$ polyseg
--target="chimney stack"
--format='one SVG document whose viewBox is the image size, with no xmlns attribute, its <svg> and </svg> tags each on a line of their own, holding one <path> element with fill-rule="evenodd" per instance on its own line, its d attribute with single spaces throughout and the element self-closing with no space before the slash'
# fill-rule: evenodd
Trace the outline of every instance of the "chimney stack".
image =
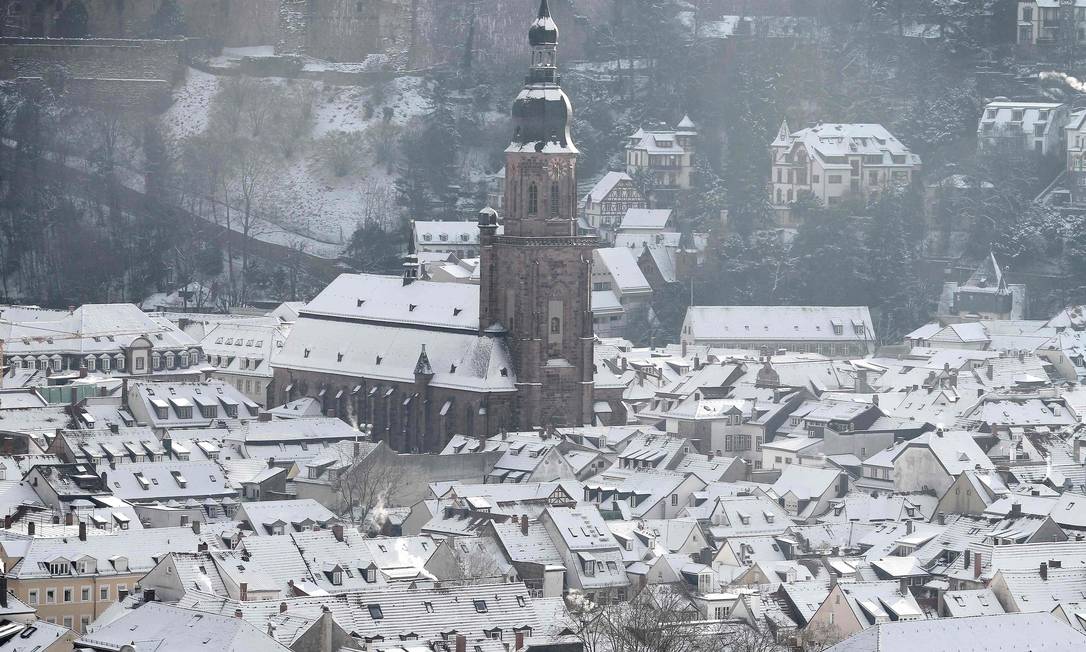
<svg viewBox="0 0 1086 652">
<path fill-rule="evenodd" d="M 0 574 L 0 607 L 7 608 L 8 606 L 8 582 L 6 573 Z"/>
<path fill-rule="evenodd" d="M 85 542 L 87 539 L 87 525 L 85 521 L 80 521 L 78 530 L 79 534 L 79 540 Z"/>
<path fill-rule="evenodd" d="M 248 582 L 239 582 L 239 598 L 241 602 L 248 601 Z"/>
<path fill-rule="evenodd" d="M 455 652 L 466 652 L 467 646 L 466 636 L 461 634 L 457 634 L 455 641 Z"/>
<path fill-rule="evenodd" d="M 288 606 L 286 602 L 281 602 L 280 606 L 279 607 L 279 613 L 286 613 Z"/>
<path fill-rule="evenodd" d="M 27 525 L 27 534 L 31 537 L 35 535 L 36 523 L 32 520 L 28 520 Z"/>
<path fill-rule="evenodd" d="M 64 524 L 67 526 L 72 526 L 74 523 L 74 518 L 73 513 L 70 511 L 65 513 L 65 520 Z"/>
<path fill-rule="evenodd" d="M 1041 580 L 1048 580 L 1048 564 L 1045 562 L 1041 562 L 1039 568 L 1039 572 Z"/>
<path fill-rule="evenodd" d="M 198 520 L 193 520 L 191 523 L 191 527 L 194 534 L 199 535 L 201 532 L 201 522 Z"/>
<path fill-rule="evenodd" d="M 529 520 L 526 514 L 522 514 L 520 520 L 520 530 L 522 535 L 527 536 L 529 529 Z"/>
<path fill-rule="evenodd" d="M 906 596 L 909 594 L 908 583 L 909 580 L 906 578 L 899 578 L 899 590 L 902 596 Z"/>
<path fill-rule="evenodd" d="M 234 613 L 235 618 L 241 619 L 243 617 L 243 613 L 241 609 L 236 609 Z"/>
<path fill-rule="evenodd" d="M 515 650 L 519 651 L 525 648 L 525 637 L 523 631 L 519 631 L 515 633 Z"/>
<path fill-rule="evenodd" d="M 10 529 L 12 524 L 12 518 L 11 514 L 7 514 L 4 518 L 4 529 Z"/>
<path fill-rule="evenodd" d="M 331 530 L 337 542 L 344 542 L 344 529 L 342 524 L 337 523 L 332 526 Z"/>
<path fill-rule="evenodd" d="M 976 579 L 980 578 L 981 574 L 982 564 L 982 553 L 978 551 L 973 553 L 974 577 Z"/>
</svg>

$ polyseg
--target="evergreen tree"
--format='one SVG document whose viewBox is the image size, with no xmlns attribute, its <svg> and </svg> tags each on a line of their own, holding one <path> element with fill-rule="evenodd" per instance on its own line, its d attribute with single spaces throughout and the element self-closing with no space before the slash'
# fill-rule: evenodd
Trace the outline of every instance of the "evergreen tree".
<svg viewBox="0 0 1086 652">
<path fill-rule="evenodd" d="M 152 17 L 150 23 L 149 38 L 163 39 L 186 35 L 187 30 L 182 9 L 177 0 L 163 0 L 158 10 Z"/>
<path fill-rule="evenodd" d="M 64 6 L 57 18 L 56 25 L 56 35 L 62 38 L 86 38 L 88 34 L 88 23 L 89 17 L 87 9 L 81 0 L 74 0 Z"/>
<path fill-rule="evenodd" d="M 400 233 L 387 231 L 371 221 L 359 226 L 352 236 L 343 256 L 344 261 L 359 272 L 381 274 L 399 274 L 402 270 L 404 242 Z"/>
</svg>

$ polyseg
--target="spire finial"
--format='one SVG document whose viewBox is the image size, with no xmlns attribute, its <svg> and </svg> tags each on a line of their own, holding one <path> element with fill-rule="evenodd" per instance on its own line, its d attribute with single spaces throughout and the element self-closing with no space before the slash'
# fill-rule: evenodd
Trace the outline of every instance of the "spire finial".
<svg viewBox="0 0 1086 652">
<path fill-rule="evenodd" d="M 556 46 L 558 41 L 558 30 L 556 25 L 551 16 L 548 0 L 541 0 L 539 11 L 537 17 L 533 22 L 529 32 L 529 41 L 531 46 Z"/>
</svg>

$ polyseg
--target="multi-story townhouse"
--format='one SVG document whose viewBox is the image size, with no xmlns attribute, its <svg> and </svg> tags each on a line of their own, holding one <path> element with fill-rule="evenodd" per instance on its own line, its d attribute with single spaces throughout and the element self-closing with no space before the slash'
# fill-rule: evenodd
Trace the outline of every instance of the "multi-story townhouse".
<svg viewBox="0 0 1086 652">
<path fill-rule="evenodd" d="M 780 226 L 794 226 L 789 208 L 804 192 L 808 192 L 826 206 L 832 206 L 850 197 L 873 202 L 888 188 L 910 185 L 921 166 L 921 159 L 879 124 L 821 124 L 794 132 L 790 131 L 787 122 L 783 122 L 776 138 L 771 145 L 772 164 L 770 186 L 771 204 L 777 210 Z"/>
</svg>

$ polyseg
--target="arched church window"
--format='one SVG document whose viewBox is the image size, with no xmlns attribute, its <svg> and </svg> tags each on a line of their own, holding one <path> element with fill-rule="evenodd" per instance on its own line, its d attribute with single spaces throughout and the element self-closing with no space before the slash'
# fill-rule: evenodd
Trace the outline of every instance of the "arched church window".
<svg viewBox="0 0 1086 652">
<path fill-rule="evenodd" d="M 528 206 L 527 211 L 529 215 L 536 215 L 538 208 L 538 186 L 533 182 L 528 186 Z"/>
<path fill-rule="evenodd" d="M 559 184 L 556 182 L 552 182 L 550 192 L 550 214 L 555 217 L 559 215 L 559 209 L 560 193 Z"/>
<path fill-rule="evenodd" d="M 559 317 L 552 317 L 550 321 L 550 332 L 553 334 L 559 334 L 561 331 L 561 323 Z"/>
</svg>

